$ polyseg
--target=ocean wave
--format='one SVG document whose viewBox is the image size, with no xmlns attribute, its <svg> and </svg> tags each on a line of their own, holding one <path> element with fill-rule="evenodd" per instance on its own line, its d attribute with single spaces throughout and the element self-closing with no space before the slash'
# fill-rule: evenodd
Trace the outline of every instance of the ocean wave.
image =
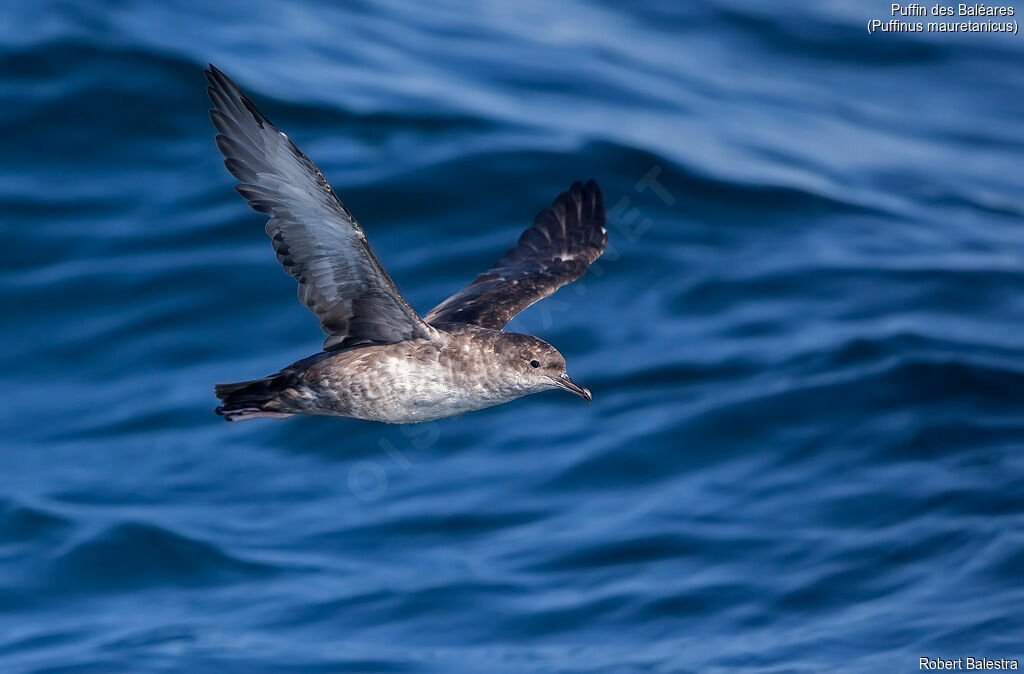
<svg viewBox="0 0 1024 674">
<path fill-rule="evenodd" d="M 243 559 L 225 552 L 217 545 L 182 535 L 152 524 L 131 522 L 108 526 L 100 531 L 78 535 L 78 540 L 56 554 L 37 580 L 49 592 L 87 593 L 144 587 L 201 585 L 253 581 L 266 577 L 274 568 L 265 564 Z"/>
<path fill-rule="evenodd" d="M 1024 457 L 1020 198 L 1019 42 L 964 36 L 866 36 L 863 8 L 841 5 L 767 7 L 740 0 L 624 6 L 581 1 L 549 6 L 422 7 L 406 0 L 357 5 L 222 3 L 199 9 L 149 2 L 105 7 L 74 0 L 39 11 L 10 10 L 0 28 L 0 223 L 8 254 L 0 271 L 4 445 L 0 477 L 0 668 L 7 672 L 94 671 L 732 671 L 898 671 L 923 652 L 1003 653 L 1019 643 Z M 260 217 L 238 200 L 213 142 L 201 69 L 213 60 L 323 169 L 412 306 L 424 313 L 499 258 L 536 214 L 575 179 L 597 178 L 609 205 L 609 251 L 584 278 L 517 316 L 508 329 L 537 334 L 566 354 L 570 374 L 595 392 L 591 406 L 555 391 L 413 429 L 322 417 L 223 424 L 213 413 L 212 384 L 261 376 L 320 349 L 323 336 L 274 260 Z M 372 498 L 352 487 L 353 474 L 379 480 Z"/>
</svg>

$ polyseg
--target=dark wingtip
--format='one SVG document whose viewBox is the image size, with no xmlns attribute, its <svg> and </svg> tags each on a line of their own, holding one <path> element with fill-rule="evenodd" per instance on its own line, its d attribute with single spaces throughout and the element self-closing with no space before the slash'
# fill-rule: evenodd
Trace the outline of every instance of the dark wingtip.
<svg viewBox="0 0 1024 674">
<path fill-rule="evenodd" d="M 218 68 L 212 63 L 208 63 L 208 67 L 204 71 L 207 77 L 217 81 L 224 80 L 231 81 L 224 73 L 223 71 Z"/>
<path fill-rule="evenodd" d="M 591 178 L 584 183 L 580 181 L 575 181 L 566 192 L 573 197 L 579 196 L 584 197 L 590 196 L 595 198 L 599 201 L 603 201 L 603 193 L 601 188 L 597 181 Z"/>
<path fill-rule="evenodd" d="M 582 221 L 587 226 L 596 225 L 603 228 L 606 217 L 602 190 L 596 180 L 591 178 L 584 183 L 578 181 L 574 182 L 566 192 L 560 195 L 559 199 L 566 198 L 582 206 Z"/>
<path fill-rule="evenodd" d="M 224 74 L 211 63 L 209 63 L 207 68 L 203 70 L 204 75 L 211 86 L 215 87 L 219 86 L 218 79 L 218 75 Z"/>
<path fill-rule="evenodd" d="M 549 240 L 570 230 L 581 228 L 591 231 L 604 233 L 606 216 L 602 191 L 595 179 L 589 179 L 586 183 L 576 181 L 556 198 L 550 207 L 540 212 L 534 220 L 534 227 L 542 232 Z M 557 228 L 548 218 L 559 224 Z M 527 236 L 530 230 L 526 231 L 523 236 Z"/>
<path fill-rule="evenodd" d="M 239 90 L 237 86 L 226 74 L 211 63 L 208 69 L 203 72 L 214 89 L 225 91 Z"/>
<path fill-rule="evenodd" d="M 252 116 L 256 124 L 262 129 L 266 123 L 272 125 L 266 117 L 248 97 L 235 82 L 224 73 L 210 62 L 209 69 L 204 71 L 209 84 L 207 88 L 207 93 L 217 110 L 222 108 L 217 100 L 218 96 L 228 100 L 237 99 Z"/>
</svg>

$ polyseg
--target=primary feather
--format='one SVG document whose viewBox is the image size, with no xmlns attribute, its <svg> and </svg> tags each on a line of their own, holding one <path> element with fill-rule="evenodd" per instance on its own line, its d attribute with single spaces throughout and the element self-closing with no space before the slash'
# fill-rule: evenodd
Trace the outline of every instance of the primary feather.
<svg viewBox="0 0 1024 674">
<path fill-rule="evenodd" d="M 431 310 L 424 318 L 428 323 L 435 324 L 459 322 L 499 330 L 514 316 L 535 302 L 553 293 L 562 286 L 579 278 L 602 253 L 606 245 L 605 212 L 602 193 L 596 181 L 590 180 L 585 185 L 577 182 L 537 215 L 532 225 L 493 267 L 477 277 L 475 281 Z"/>
<path fill-rule="evenodd" d="M 265 229 L 285 270 L 299 282 L 298 299 L 318 316 L 326 337 L 325 350 L 362 343 L 388 343 L 429 335 L 431 331 L 405 300 L 374 255 L 359 224 L 335 194 L 316 166 L 282 133 L 278 131 L 228 77 L 212 65 L 206 74 L 210 83 L 207 90 L 214 107 L 209 114 L 218 132 L 217 145 L 224 155 L 226 168 L 242 183 L 235 187 L 255 210 L 270 216 Z"/>
</svg>

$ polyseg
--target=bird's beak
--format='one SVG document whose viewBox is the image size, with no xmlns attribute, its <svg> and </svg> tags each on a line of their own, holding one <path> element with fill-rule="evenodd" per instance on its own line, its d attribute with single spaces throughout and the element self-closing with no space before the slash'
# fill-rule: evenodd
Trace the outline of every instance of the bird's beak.
<svg viewBox="0 0 1024 674">
<path fill-rule="evenodd" d="M 588 402 L 592 402 L 592 396 L 590 391 L 586 388 L 577 384 L 571 380 L 566 373 L 554 378 L 555 383 L 560 387 L 577 395 L 583 398 Z"/>
</svg>

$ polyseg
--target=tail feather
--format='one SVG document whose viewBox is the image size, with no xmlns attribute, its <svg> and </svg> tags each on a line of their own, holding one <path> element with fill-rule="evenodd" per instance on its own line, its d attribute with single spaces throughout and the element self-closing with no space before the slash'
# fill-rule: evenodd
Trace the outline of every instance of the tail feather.
<svg viewBox="0 0 1024 674">
<path fill-rule="evenodd" d="M 285 386 L 284 378 L 280 373 L 262 379 L 243 382 L 219 384 L 215 385 L 215 394 L 224 403 L 215 409 L 216 413 L 224 417 L 228 422 L 263 417 L 282 418 L 292 416 L 292 414 L 281 410 L 278 394 Z"/>
</svg>

